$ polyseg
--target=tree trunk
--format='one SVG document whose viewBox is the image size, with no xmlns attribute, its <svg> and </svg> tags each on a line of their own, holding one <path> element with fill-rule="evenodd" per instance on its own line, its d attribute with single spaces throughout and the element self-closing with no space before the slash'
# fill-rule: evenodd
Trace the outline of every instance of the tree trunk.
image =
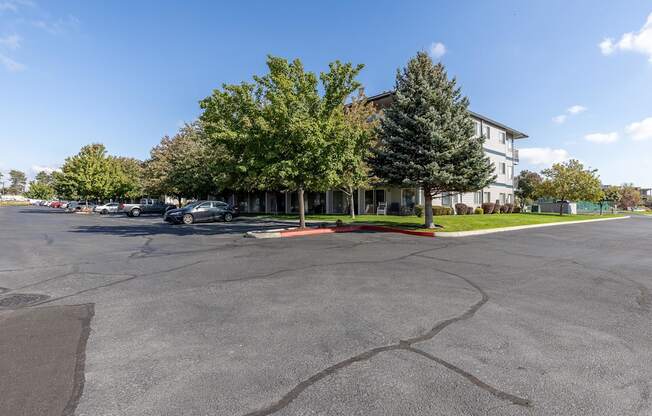
<svg viewBox="0 0 652 416">
<path fill-rule="evenodd" d="M 179 204 L 178 205 L 180 209 L 182 206 L 182 198 L 179 194 L 179 196 L 177 196 L 178 202 Z"/>
<path fill-rule="evenodd" d="M 560 205 L 560 213 L 559 211 L 560 216 L 563 216 L 563 212 L 564 200 L 561 200 Z"/>
<path fill-rule="evenodd" d="M 424 217 L 425 221 L 424 226 L 429 229 L 434 227 L 434 219 L 432 207 L 432 196 L 430 192 L 424 189 Z"/>
<path fill-rule="evenodd" d="M 349 194 L 350 210 L 350 214 L 352 219 L 355 219 L 355 203 L 354 196 L 353 187 L 349 187 Z"/>
<path fill-rule="evenodd" d="M 300 221 L 299 228 L 303 229 L 306 227 L 305 220 L 304 196 L 304 190 L 301 186 L 297 192 L 298 196 L 299 212 L 299 219 Z"/>
</svg>

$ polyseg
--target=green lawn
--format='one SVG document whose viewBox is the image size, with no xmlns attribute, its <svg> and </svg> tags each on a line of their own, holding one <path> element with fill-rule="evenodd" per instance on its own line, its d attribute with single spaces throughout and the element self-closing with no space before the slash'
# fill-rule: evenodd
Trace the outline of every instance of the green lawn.
<svg viewBox="0 0 652 416">
<path fill-rule="evenodd" d="M 30 205 L 29 202 L 23 201 L 0 201 L 0 207 L 3 206 L 26 206 Z"/>
<path fill-rule="evenodd" d="M 568 215 L 560 216 L 556 214 L 541 214 L 522 213 L 518 214 L 467 215 L 457 216 L 435 216 L 435 223 L 444 227 L 436 231 L 443 232 L 452 232 L 507 227 L 514 226 L 583 220 L 618 217 L 623 216 L 618 214 L 592 215 Z M 424 219 L 413 216 L 397 216 L 389 215 L 385 216 L 367 215 L 356 216 L 355 222 L 348 215 L 307 215 L 307 221 L 335 221 L 340 219 L 345 223 L 361 223 L 392 226 L 413 229 L 422 229 Z M 294 220 L 298 219 L 298 215 L 260 215 L 259 218 L 266 218 Z"/>
</svg>

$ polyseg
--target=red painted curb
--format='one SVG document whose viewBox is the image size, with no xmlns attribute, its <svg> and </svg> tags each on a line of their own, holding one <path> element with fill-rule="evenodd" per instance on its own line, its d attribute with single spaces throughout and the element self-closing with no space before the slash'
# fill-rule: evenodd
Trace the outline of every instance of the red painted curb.
<svg viewBox="0 0 652 416">
<path fill-rule="evenodd" d="M 374 225 L 363 224 L 359 225 L 352 225 L 336 227 L 337 226 L 330 227 L 301 229 L 287 230 L 280 231 L 281 237 L 290 237 L 325 234 L 347 232 L 351 232 L 364 230 L 382 232 L 391 232 L 424 237 L 435 237 L 435 232 L 406 230 L 392 227 Z"/>
</svg>

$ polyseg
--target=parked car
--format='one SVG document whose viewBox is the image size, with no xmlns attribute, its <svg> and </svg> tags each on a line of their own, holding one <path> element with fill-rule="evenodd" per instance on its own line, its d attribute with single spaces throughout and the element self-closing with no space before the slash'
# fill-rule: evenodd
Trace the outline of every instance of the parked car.
<svg viewBox="0 0 652 416">
<path fill-rule="evenodd" d="M 52 208 L 60 208 L 62 204 L 62 202 L 60 201 L 54 201 L 48 205 Z"/>
<path fill-rule="evenodd" d="M 164 216 L 164 221 L 174 224 L 191 224 L 199 222 L 206 222 L 222 220 L 226 222 L 231 222 L 236 215 L 237 217 L 237 212 L 233 207 L 226 203 L 221 201 L 198 201 L 187 205 L 182 208 L 172 209 L 166 212 Z"/>
<path fill-rule="evenodd" d="M 177 207 L 174 205 L 169 204 L 153 199 L 145 198 L 141 200 L 139 204 L 120 204 L 118 207 L 118 212 L 122 212 L 131 217 L 138 217 L 142 214 L 163 214 L 167 211 Z"/>
<path fill-rule="evenodd" d="M 95 204 L 90 202 L 82 201 L 72 201 L 68 203 L 66 207 L 67 211 L 71 212 L 85 210 L 83 209 L 88 209 L 93 210 L 95 206 Z"/>
<path fill-rule="evenodd" d="M 96 206 L 93 209 L 94 212 L 98 212 L 103 215 L 105 215 L 111 213 L 117 213 L 120 204 L 116 202 L 110 202 L 108 203 Z"/>
</svg>

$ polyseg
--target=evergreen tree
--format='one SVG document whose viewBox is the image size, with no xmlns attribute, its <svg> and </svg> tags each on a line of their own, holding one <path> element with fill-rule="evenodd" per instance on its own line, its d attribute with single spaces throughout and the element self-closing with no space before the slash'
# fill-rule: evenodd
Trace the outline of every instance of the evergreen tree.
<svg viewBox="0 0 652 416">
<path fill-rule="evenodd" d="M 432 198 L 443 193 L 459 193 L 475 191 L 483 188 L 495 179 L 493 165 L 485 155 L 483 149 L 484 137 L 474 137 L 474 124 L 468 111 L 469 100 L 463 96 L 453 77 L 450 81 L 442 63 L 434 64 L 429 55 L 424 52 L 420 52 L 410 60 L 405 68 L 397 73 L 394 100 L 381 119 L 379 134 L 379 145 L 372 160 L 373 172 L 389 184 L 401 187 L 422 187 L 425 199 L 425 228 L 433 228 Z"/>
<path fill-rule="evenodd" d="M 9 188 L 9 193 L 12 194 L 17 194 L 15 195 L 21 194 L 25 191 L 25 187 L 27 183 L 27 178 L 24 172 L 18 170 L 12 169 L 9 173 L 11 184 Z"/>
</svg>

